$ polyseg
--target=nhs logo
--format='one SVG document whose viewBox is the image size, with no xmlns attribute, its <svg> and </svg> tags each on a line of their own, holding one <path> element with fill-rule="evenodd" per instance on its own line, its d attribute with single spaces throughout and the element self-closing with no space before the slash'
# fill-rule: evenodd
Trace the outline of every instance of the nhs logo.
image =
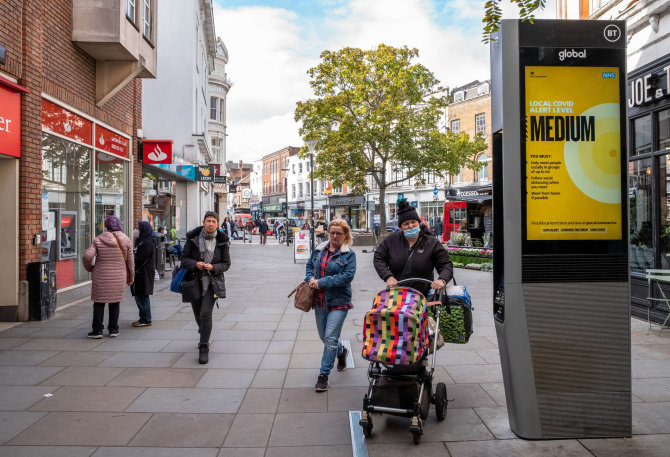
<svg viewBox="0 0 670 457">
<path fill-rule="evenodd" d="M 605 79 L 615 79 L 616 77 L 616 73 L 612 72 L 603 72 L 602 74 L 602 78 Z"/>
</svg>

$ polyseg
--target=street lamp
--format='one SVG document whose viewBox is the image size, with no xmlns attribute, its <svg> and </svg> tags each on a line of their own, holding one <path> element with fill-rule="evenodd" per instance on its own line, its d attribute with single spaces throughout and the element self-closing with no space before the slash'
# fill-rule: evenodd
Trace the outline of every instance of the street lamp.
<svg viewBox="0 0 670 457">
<path fill-rule="evenodd" d="M 310 198 L 311 202 L 310 211 L 310 240 L 311 250 L 314 251 L 314 182 L 313 178 L 314 158 L 314 152 L 317 141 L 315 140 L 308 140 L 305 142 L 308 147 L 310 152 Z"/>
<path fill-rule="evenodd" d="M 287 176 L 289 169 L 290 168 L 282 168 L 281 171 L 284 172 L 284 185 L 286 205 L 285 210 L 285 216 L 284 227 L 286 234 L 286 245 L 289 246 L 288 238 L 289 232 L 288 233 L 289 228 L 288 223 L 288 195 Z"/>
</svg>

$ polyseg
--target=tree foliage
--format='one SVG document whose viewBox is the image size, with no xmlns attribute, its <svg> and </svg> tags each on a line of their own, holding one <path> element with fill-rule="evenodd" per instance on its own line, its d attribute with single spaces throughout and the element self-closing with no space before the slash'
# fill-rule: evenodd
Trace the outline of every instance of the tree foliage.
<svg viewBox="0 0 670 457">
<path fill-rule="evenodd" d="M 472 142 L 466 133 L 439 132 L 438 123 L 449 101 L 448 92 L 427 68 L 413 61 L 418 55 L 418 50 L 406 47 L 396 48 L 381 44 L 376 49 L 368 50 L 347 47 L 335 52 L 325 51 L 321 54 L 321 63 L 308 71 L 315 98 L 296 103 L 295 120 L 303 123 L 299 133 L 303 138 L 317 140 L 315 177 L 330 179 L 337 186 L 345 183 L 361 193 L 368 190 L 366 176 L 371 176 L 379 190 L 380 204 L 383 209 L 386 188 L 412 178 L 422 183 L 426 173 L 433 173 L 444 178 L 449 174 L 457 174 L 463 165 L 476 170 L 480 165 L 474 158 L 475 153 L 487 149 L 483 136 L 477 136 Z M 385 231 L 385 212 L 381 211 L 382 230 Z M 397 177 L 390 171 L 403 171 Z"/>
<path fill-rule="evenodd" d="M 492 40 L 492 35 L 499 30 L 502 17 L 502 11 L 500 7 L 501 0 L 487 0 L 485 4 L 485 15 L 482 21 L 484 24 L 483 42 L 488 43 Z M 519 15 L 522 20 L 528 20 L 532 23 L 534 16 L 534 12 L 545 7 L 547 0 L 508 0 L 512 3 L 516 4 L 519 9 Z"/>
</svg>

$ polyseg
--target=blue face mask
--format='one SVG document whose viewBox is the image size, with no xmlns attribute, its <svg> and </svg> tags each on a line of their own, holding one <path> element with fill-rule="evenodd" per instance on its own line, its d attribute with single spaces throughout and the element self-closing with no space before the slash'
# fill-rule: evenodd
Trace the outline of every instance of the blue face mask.
<svg viewBox="0 0 670 457">
<path fill-rule="evenodd" d="M 417 237 L 420 232 L 420 227 L 418 226 L 415 227 L 407 230 L 402 231 L 407 238 L 411 238 L 412 239 Z"/>
</svg>

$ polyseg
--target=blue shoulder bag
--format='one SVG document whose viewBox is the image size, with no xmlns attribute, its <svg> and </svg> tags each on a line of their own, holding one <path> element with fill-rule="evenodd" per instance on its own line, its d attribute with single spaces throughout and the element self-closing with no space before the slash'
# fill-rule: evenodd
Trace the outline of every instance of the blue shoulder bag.
<svg viewBox="0 0 670 457">
<path fill-rule="evenodd" d="M 183 268 L 182 269 L 180 265 L 175 267 L 172 273 L 172 278 L 170 286 L 170 291 L 177 293 L 182 293 L 182 288 L 181 284 L 188 270 Z"/>
</svg>

